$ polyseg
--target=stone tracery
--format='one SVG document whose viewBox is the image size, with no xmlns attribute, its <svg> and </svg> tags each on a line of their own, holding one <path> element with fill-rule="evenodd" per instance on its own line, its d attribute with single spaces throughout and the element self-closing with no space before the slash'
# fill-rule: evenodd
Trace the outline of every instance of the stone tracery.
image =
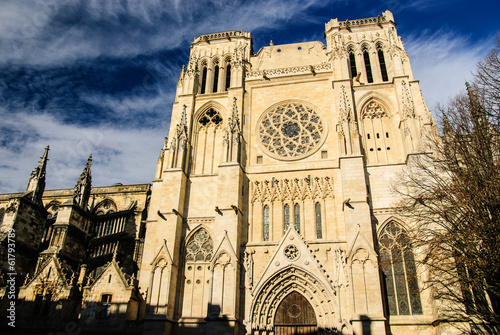
<svg viewBox="0 0 500 335">
<path fill-rule="evenodd" d="M 210 236 L 206 230 L 202 228 L 197 232 L 194 235 L 188 243 L 186 247 L 186 261 L 208 261 L 211 259 L 213 251 L 213 242 Z"/>
<path fill-rule="evenodd" d="M 316 111 L 302 102 L 293 101 L 280 104 L 269 109 L 265 112 L 258 123 L 258 130 L 260 142 L 270 156 L 280 159 L 292 160 L 304 158 L 306 155 L 311 154 L 317 150 L 326 132 L 325 125 Z"/>
<path fill-rule="evenodd" d="M 317 278 L 302 269 L 292 267 L 283 270 L 272 277 L 259 291 L 255 298 L 250 314 L 251 328 L 255 330 L 268 331 L 272 331 L 274 324 L 274 315 L 281 301 L 289 294 L 294 291 L 298 292 L 308 299 L 315 311 L 318 322 L 318 327 L 325 329 L 330 325 L 336 324 L 333 296 L 328 295 L 327 290 L 321 285 Z"/>
</svg>

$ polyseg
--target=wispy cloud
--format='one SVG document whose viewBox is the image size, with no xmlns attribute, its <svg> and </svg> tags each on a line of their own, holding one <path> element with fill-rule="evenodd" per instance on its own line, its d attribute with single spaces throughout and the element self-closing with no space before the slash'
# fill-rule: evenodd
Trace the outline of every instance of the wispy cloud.
<svg viewBox="0 0 500 335">
<path fill-rule="evenodd" d="M 411 35 L 404 38 L 406 49 L 410 57 L 414 77 L 420 81 L 420 86 L 429 108 L 434 110 L 437 104 L 446 104 L 450 98 L 465 88 L 465 81 L 472 79 L 472 73 L 475 69 L 477 62 L 481 60 L 493 46 L 494 34 L 489 38 L 481 40 L 473 41 L 466 36 L 456 34 L 450 31 L 439 30 L 434 32 L 424 32 L 418 35 Z"/>
<path fill-rule="evenodd" d="M 179 1 L 139 0 L 80 1 L 58 0 L 33 2 L 26 0 L 7 0 L 0 6 L 2 17 L 6 19 L 0 26 L 0 64 L 27 64 L 50 65 L 103 56 L 118 57 L 127 57 L 179 46 L 183 42 L 192 40 L 194 36 L 204 33 L 232 29 L 252 30 L 265 26 L 270 27 L 298 13 L 306 11 L 310 6 L 326 6 L 320 0 L 271 0 L 255 1 L 185 0 L 181 5 Z"/>
<path fill-rule="evenodd" d="M 430 0 L 419 0 L 419 6 L 409 1 L 373 1 L 319 0 L 106 0 L 3 0 L 0 5 L 0 136 L 0 193 L 23 191 L 30 173 L 47 143 L 51 146 L 47 188 L 67 188 L 73 186 L 91 152 L 94 156 L 93 185 L 108 185 L 116 182 L 131 183 L 151 182 L 154 174 L 155 163 L 165 135 L 180 68 L 187 60 L 190 42 L 199 34 L 235 29 L 252 32 L 257 47 L 273 38 L 278 43 L 288 43 L 303 40 L 322 40 L 322 25 L 331 18 L 347 19 L 380 14 L 386 8 L 408 15 L 405 11 L 429 8 Z M 430 107 L 463 87 L 464 78 L 468 78 L 475 62 L 488 50 L 490 41 L 472 41 L 452 33 L 435 32 L 408 36 L 404 39 L 411 58 L 415 77 L 419 79 Z"/>
<path fill-rule="evenodd" d="M 109 185 L 117 182 L 132 183 L 149 183 L 154 177 L 155 163 L 165 135 L 165 129 L 159 128 L 125 129 L 106 126 L 86 127 L 65 124 L 50 114 L 40 114 L 32 115 L 22 112 L 17 114 L 15 119 L 7 118 L 4 110 L 0 110 L 0 118 L 7 121 L 2 125 L 10 130 L 10 136 L 6 140 L 8 144 L 0 146 L 0 155 L 2 159 L 1 171 L 3 176 L 0 181 L 0 193 L 7 192 L 23 191 L 31 170 L 37 165 L 37 159 L 42 153 L 45 146 L 50 143 L 49 164 L 46 183 L 52 188 L 67 188 L 73 186 L 82 170 L 89 154 L 93 153 L 94 161 L 92 170 L 93 176 L 93 185 L 98 186 Z"/>
</svg>

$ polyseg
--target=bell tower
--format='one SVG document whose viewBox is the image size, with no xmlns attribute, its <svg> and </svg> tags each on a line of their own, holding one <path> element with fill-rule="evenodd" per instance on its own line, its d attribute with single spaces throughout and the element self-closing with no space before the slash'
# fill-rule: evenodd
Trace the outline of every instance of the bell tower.
<svg viewBox="0 0 500 335">
<path fill-rule="evenodd" d="M 244 159 L 242 126 L 245 101 L 245 74 L 250 64 L 249 60 L 253 51 L 250 33 L 239 31 L 228 31 L 198 36 L 193 40 L 188 64 L 183 67 L 178 81 L 169 132 L 159 156 L 148 217 L 146 241 L 140 277 L 140 286 L 147 291 L 147 304 L 145 313 L 146 327 L 157 328 L 164 324 L 168 334 L 172 323 L 178 321 L 178 327 L 201 327 L 214 334 L 229 331 L 237 333 L 239 316 L 240 246 L 243 234 L 242 215 L 244 182 L 242 164 Z"/>
</svg>

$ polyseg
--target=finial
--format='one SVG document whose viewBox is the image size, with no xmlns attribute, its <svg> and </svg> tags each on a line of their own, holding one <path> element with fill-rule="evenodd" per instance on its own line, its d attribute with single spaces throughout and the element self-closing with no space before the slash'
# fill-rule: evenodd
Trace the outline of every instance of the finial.
<svg viewBox="0 0 500 335">
<path fill-rule="evenodd" d="M 272 40 L 271 38 L 270 43 L 269 45 L 271 46 L 275 45 L 274 44 Z"/>
</svg>

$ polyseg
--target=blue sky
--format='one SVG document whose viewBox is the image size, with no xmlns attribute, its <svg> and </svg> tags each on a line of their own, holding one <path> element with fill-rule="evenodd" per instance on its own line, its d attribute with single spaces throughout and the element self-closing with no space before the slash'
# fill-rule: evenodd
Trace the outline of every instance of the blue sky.
<svg viewBox="0 0 500 335">
<path fill-rule="evenodd" d="M 152 182 L 158 155 L 167 132 L 176 83 L 182 65 L 187 62 L 190 43 L 200 34 L 229 30 L 243 30 L 252 32 L 255 53 L 272 39 L 277 44 L 317 40 L 323 41 L 324 24 L 334 17 L 340 20 L 377 16 L 387 9 L 393 11 L 399 33 L 409 54 L 415 78 L 420 80 L 422 90 L 430 108 L 434 110 L 437 103 L 443 104 L 461 89 L 477 63 L 491 49 L 500 26 L 498 1 L 402 0 L 368 1 L 285 0 L 229 1 L 215 0 L 1 0 L 0 5 L 0 193 L 24 191 L 31 171 L 36 166 L 45 146 L 50 145 L 47 185 L 48 189 L 73 187 L 91 152 L 94 158 L 92 170 L 94 186 L 105 186 L 120 182 L 124 184 Z"/>
</svg>

